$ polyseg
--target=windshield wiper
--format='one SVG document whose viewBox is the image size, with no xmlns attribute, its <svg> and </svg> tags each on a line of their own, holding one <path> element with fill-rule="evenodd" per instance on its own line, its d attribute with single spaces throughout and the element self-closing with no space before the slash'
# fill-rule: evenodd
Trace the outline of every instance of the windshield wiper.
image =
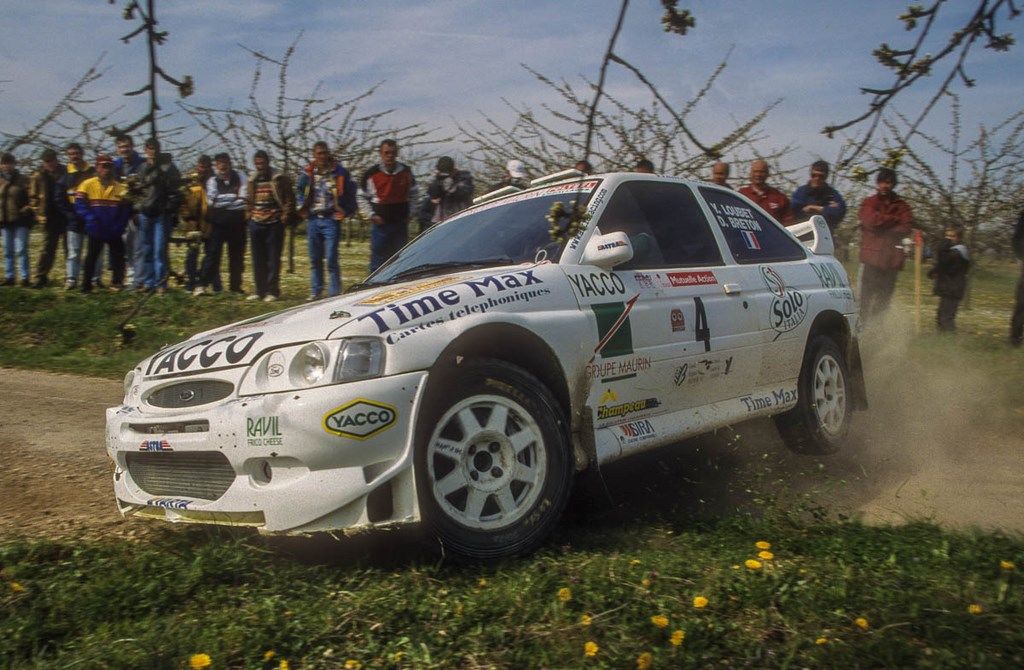
<svg viewBox="0 0 1024 670">
<path fill-rule="evenodd" d="M 514 259 L 507 257 L 495 257 L 491 258 L 467 261 L 468 260 L 456 260 L 421 264 L 403 270 L 383 281 L 373 281 L 363 282 L 349 287 L 348 291 L 356 290 L 369 287 L 389 285 L 413 278 L 432 275 L 445 271 L 461 269 L 472 269 L 497 266 L 515 264 Z"/>
</svg>

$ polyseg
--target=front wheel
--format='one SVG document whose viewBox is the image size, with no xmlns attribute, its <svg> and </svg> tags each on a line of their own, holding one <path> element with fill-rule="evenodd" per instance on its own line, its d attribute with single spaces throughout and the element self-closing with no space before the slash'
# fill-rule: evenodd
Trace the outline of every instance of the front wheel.
<svg viewBox="0 0 1024 670">
<path fill-rule="evenodd" d="M 465 362 L 446 376 L 444 388 L 433 388 L 421 421 L 416 452 L 417 487 L 423 518 L 448 552 L 459 558 L 478 560 L 503 558 L 527 553 L 537 547 L 558 521 L 568 497 L 573 469 L 561 409 L 552 394 L 537 378 L 512 364 L 489 360 Z"/>
<path fill-rule="evenodd" d="M 806 454 L 834 454 L 842 445 L 848 433 L 851 413 L 848 366 L 843 352 L 832 338 L 821 335 L 812 338 L 806 351 L 798 382 L 798 406 L 774 418 L 785 445 L 794 452 Z"/>
</svg>

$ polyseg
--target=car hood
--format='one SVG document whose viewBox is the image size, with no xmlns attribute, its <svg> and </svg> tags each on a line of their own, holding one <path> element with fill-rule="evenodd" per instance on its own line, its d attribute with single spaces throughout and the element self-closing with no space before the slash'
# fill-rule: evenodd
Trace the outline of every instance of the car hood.
<svg viewBox="0 0 1024 670">
<path fill-rule="evenodd" d="M 391 331 L 412 326 L 433 317 L 438 310 L 499 297 L 503 294 L 549 283 L 557 276 L 565 277 L 555 264 L 545 263 L 492 268 L 416 279 L 404 283 L 369 288 L 356 292 L 268 314 L 197 334 L 186 341 L 166 348 L 143 361 L 140 367 L 145 377 L 168 377 L 194 374 L 248 365 L 264 351 L 286 345 L 347 335 L 378 335 L 386 338 Z"/>
</svg>

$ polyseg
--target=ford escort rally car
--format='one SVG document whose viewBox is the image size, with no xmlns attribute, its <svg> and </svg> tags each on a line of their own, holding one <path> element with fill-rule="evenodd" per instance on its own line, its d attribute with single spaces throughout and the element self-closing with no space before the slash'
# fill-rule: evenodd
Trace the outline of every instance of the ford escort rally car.
<svg viewBox="0 0 1024 670">
<path fill-rule="evenodd" d="M 561 517 L 575 473 L 725 425 L 760 416 L 773 416 L 786 445 L 801 453 L 828 453 L 842 446 L 853 410 L 867 406 L 857 342 L 857 308 L 846 272 L 834 257 L 828 226 L 819 215 L 787 230 L 740 194 L 710 184 L 669 177 L 626 173 L 586 176 L 570 171 L 522 190 L 485 196 L 472 207 L 421 235 L 347 295 L 269 314 L 198 335 L 156 353 L 125 376 L 123 405 L 107 410 L 106 447 L 114 463 L 113 488 L 122 514 L 196 523 L 250 525 L 269 533 L 312 533 L 423 521 L 451 554 L 483 560 L 521 554 L 536 547 Z M 559 218 L 558 211 L 586 213 Z"/>
</svg>

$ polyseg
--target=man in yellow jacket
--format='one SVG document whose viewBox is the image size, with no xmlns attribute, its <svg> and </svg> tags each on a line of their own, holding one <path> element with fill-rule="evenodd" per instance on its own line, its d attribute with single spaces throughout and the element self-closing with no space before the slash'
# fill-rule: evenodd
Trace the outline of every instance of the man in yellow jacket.
<svg viewBox="0 0 1024 670">
<path fill-rule="evenodd" d="M 209 225 L 206 218 L 207 212 L 206 183 L 212 174 L 212 159 L 206 154 L 199 156 L 194 172 L 188 176 L 182 206 L 179 212 L 179 218 L 181 229 L 187 241 L 187 247 L 185 259 L 186 289 L 191 292 L 199 286 L 200 272 L 199 254 L 209 235 Z"/>
</svg>

